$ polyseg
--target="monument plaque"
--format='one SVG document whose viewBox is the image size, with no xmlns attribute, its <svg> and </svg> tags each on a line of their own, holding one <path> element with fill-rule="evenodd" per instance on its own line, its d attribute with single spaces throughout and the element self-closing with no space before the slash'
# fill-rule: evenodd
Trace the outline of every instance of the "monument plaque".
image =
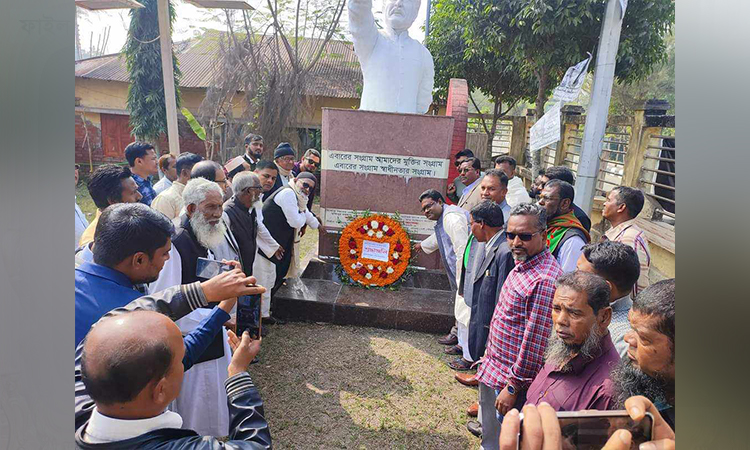
<svg viewBox="0 0 750 450">
<path fill-rule="evenodd" d="M 422 240 L 430 234 L 435 223 L 426 219 L 420 208 L 419 195 L 427 189 L 435 189 L 444 194 L 447 181 L 454 120 L 452 117 L 389 113 L 346 109 L 323 108 L 322 133 L 321 218 L 326 228 L 320 239 L 319 255 L 322 260 L 335 259 L 338 255 L 337 239 L 341 230 L 346 224 L 347 213 L 368 210 L 374 213 L 390 214 L 399 213 L 406 228 L 413 240 Z M 435 269 L 440 267 L 440 258 L 437 252 L 430 255 L 420 254 L 416 266 Z"/>
</svg>

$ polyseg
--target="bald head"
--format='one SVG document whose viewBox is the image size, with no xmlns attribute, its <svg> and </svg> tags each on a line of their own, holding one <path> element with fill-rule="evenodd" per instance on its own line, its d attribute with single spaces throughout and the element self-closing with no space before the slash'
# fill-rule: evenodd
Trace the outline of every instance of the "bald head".
<svg viewBox="0 0 750 450">
<path fill-rule="evenodd" d="M 125 404 L 136 401 L 143 396 L 147 404 L 152 395 L 142 396 L 143 391 L 156 386 L 160 381 L 175 375 L 175 359 L 182 366 L 181 360 L 184 354 L 184 346 L 180 331 L 176 324 L 166 316 L 152 311 L 135 311 L 102 319 L 91 330 L 86 337 L 83 349 L 81 366 L 84 383 L 90 396 L 97 405 L 106 405 Z M 181 381 L 182 371 L 178 369 Z"/>
</svg>

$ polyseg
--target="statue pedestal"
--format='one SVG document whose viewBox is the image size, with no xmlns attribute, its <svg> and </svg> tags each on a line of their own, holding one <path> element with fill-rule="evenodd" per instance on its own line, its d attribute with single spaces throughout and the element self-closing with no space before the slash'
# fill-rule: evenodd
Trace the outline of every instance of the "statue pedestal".
<svg viewBox="0 0 750 450">
<path fill-rule="evenodd" d="M 414 243 L 420 241 L 433 232 L 435 222 L 425 219 L 418 197 L 426 189 L 434 189 L 445 195 L 449 170 L 454 124 L 454 117 L 387 113 L 345 109 L 323 108 L 322 132 L 321 219 L 326 228 L 319 238 L 319 261 L 312 260 L 300 278 L 288 280 L 275 296 L 274 315 L 287 320 L 302 320 L 409 330 L 445 334 L 454 324 L 454 297 L 438 252 L 427 255 L 420 253 L 415 265 L 420 269 L 396 291 L 377 290 L 343 285 L 333 269 L 338 262 L 338 239 L 352 212 L 369 210 L 373 213 L 399 214 Z"/>
<path fill-rule="evenodd" d="M 413 240 L 420 241 L 431 234 L 435 223 L 424 218 L 418 196 L 427 189 L 434 189 L 445 195 L 449 170 L 454 121 L 453 117 L 387 113 L 358 110 L 323 108 L 322 129 L 322 159 L 320 196 L 321 218 L 327 230 L 319 236 L 319 257 L 325 261 L 338 260 L 338 240 L 341 230 L 347 223 L 346 217 L 353 211 L 369 210 L 374 213 L 399 214 Z M 432 255 L 420 254 L 415 266 L 430 269 L 441 268 L 440 255 L 435 251 Z"/>
</svg>

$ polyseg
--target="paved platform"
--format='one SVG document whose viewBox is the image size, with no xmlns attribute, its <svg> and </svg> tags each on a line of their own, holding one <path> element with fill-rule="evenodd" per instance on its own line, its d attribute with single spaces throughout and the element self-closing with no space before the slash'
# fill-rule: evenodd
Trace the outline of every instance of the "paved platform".
<svg viewBox="0 0 750 450">
<path fill-rule="evenodd" d="M 369 289 L 343 285 L 335 273 L 333 264 L 312 259 L 300 278 L 288 279 L 275 295 L 273 309 L 274 315 L 285 320 L 296 321 L 324 322 L 345 325 L 367 326 L 386 329 L 395 329 L 433 333 L 447 333 L 454 324 L 454 297 L 446 275 L 443 271 L 433 270 L 418 271 L 396 291 Z"/>
</svg>

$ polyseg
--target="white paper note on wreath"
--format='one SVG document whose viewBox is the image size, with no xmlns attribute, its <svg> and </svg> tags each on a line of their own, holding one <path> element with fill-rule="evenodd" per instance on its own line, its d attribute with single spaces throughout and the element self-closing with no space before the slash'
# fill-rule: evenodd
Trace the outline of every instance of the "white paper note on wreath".
<svg viewBox="0 0 750 450">
<path fill-rule="evenodd" d="M 385 262 L 389 262 L 389 254 L 390 244 L 386 242 L 384 243 L 376 242 L 367 240 L 363 240 L 362 253 L 362 258 L 370 259 Z"/>
<path fill-rule="evenodd" d="M 586 77 L 591 57 L 589 52 L 589 58 L 580 62 L 574 66 L 568 68 L 561 82 L 554 90 L 552 100 L 554 102 L 570 102 L 576 100 L 579 96 Z"/>
<path fill-rule="evenodd" d="M 560 140 L 561 121 L 560 114 L 561 103 L 558 102 L 537 121 L 530 129 L 530 150 L 534 151 L 556 142 Z"/>
</svg>

